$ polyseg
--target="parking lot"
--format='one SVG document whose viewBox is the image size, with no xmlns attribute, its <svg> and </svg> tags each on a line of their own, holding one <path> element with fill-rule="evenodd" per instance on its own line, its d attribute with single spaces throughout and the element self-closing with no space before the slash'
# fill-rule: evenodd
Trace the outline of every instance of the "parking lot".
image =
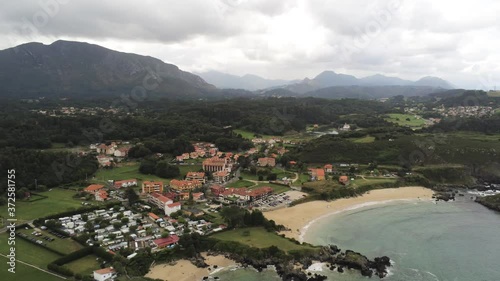
<svg viewBox="0 0 500 281">
<path fill-rule="evenodd" d="M 303 192 L 295 191 L 288 191 L 283 193 L 278 194 L 274 194 L 262 199 L 254 201 L 250 205 L 251 207 L 259 209 L 264 211 L 269 210 L 286 207 L 292 202 L 299 199 L 307 195 Z"/>
<path fill-rule="evenodd" d="M 25 234 L 27 233 L 17 232 L 16 234 L 31 241 L 44 246 L 48 246 L 46 242 L 53 242 L 55 239 L 46 235 L 44 235 L 41 233 L 37 231 L 34 231 L 30 234 L 32 235 Z M 45 242 L 43 241 L 42 240 L 42 239 L 46 241 Z M 52 234 L 57 236 L 56 234 Z"/>
</svg>

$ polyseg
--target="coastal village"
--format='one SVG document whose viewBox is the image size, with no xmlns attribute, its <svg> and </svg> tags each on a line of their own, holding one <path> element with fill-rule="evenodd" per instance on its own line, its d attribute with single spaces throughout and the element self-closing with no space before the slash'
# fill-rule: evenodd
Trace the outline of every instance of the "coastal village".
<svg viewBox="0 0 500 281">
<path fill-rule="evenodd" d="M 80 198 L 82 207 L 90 207 L 88 211 L 72 213 L 36 221 L 35 225 L 28 226 L 26 230 L 19 231 L 18 235 L 42 247 L 50 248 L 58 239 L 85 238 L 80 242 L 87 246 L 94 246 L 98 245 L 109 253 L 113 253 L 126 249 L 130 253 L 126 258 L 132 260 L 140 249 L 149 249 L 153 252 L 171 249 L 177 245 L 181 236 L 185 234 L 194 233 L 205 236 L 224 231 L 228 227 L 219 214 L 222 207 L 231 205 L 251 210 L 271 211 L 286 208 L 295 201 L 303 199 L 309 195 L 301 190 L 301 185 L 305 182 L 320 182 L 329 181 L 344 186 L 356 180 L 352 171 L 360 165 L 349 163 L 335 163 L 314 167 L 308 167 L 294 160 L 282 161 L 283 155 L 288 151 L 287 146 L 296 145 L 297 141 L 275 137 L 269 138 L 254 137 L 250 140 L 255 146 L 244 152 L 222 152 L 213 143 L 193 142 L 194 151 L 176 156 L 169 162 L 187 172 L 178 178 L 164 180 L 154 176 L 150 180 L 146 174 L 140 178 L 100 178 L 88 179 L 91 183 L 76 193 L 75 198 Z M 130 165 L 129 152 L 133 144 L 127 141 L 112 140 L 105 143 L 98 143 L 90 145 L 87 150 L 78 151 L 79 155 L 94 155 L 102 172 L 119 170 Z M 90 275 L 94 280 L 116 280 L 121 275 L 108 263 L 102 262 L 100 268 L 95 268 Z M 127 194 L 131 190 L 138 195 L 138 200 L 132 205 L 128 203 Z M 244 166 L 237 160 L 241 158 L 250 159 Z M 350 127 L 346 124 L 342 130 L 348 131 Z M 162 154 L 155 157 L 163 158 Z"/>
<path fill-rule="evenodd" d="M 158 253 L 175 249 L 184 235 L 193 234 L 212 237 L 232 231 L 221 214 L 224 207 L 232 206 L 253 212 L 257 210 L 263 212 L 266 218 L 286 226 L 279 234 L 298 243 L 302 242 L 308 223 L 334 210 L 346 208 L 350 205 L 335 204 L 325 201 L 313 204 L 307 203 L 311 199 L 327 199 L 324 195 L 336 190 L 354 190 L 381 186 L 394 187 L 402 177 L 412 177 L 412 172 L 401 173 L 400 167 L 373 163 L 357 163 L 333 162 L 325 164 L 303 163 L 289 156 L 289 148 L 301 145 L 304 140 L 299 138 L 253 135 L 246 134 L 253 147 L 242 151 L 222 151 L 212 142 L 191 141 L 192 151 L 173 156 L 156 153 L 151 157 L 156 161 L 163 161 L 179 170 L 179 175 L 166 178 L 140 172 L 139 160 L 130 156 L 131 151 L 142 144 L 136 141 L 109 140 L 84 147 L 71 148 L 77 155 L 95 158 L 100 168 L 95 175 L 87 178 L 84 186 L 72 187 L 73 199 L 79 201 L 82 208 L 56 215 L 36 219 L 17 230 L 17 235 L 37 247 L 54 251 L 55 245 L 73 240 L 86 247 L 103 249 L 107 254 L 126 253 L 125 260 L 132 261 L 143 251 Z M 82 272 L 74 269 L 81 280 L 122 280 L 124 270 L 115 268 L 113 263 L 96 254 L 96 260 Z M 352 199 L 351 204 L 363 204 L 364 200 L 396 200 L 409 198 L 429 199 L 433 196 L 431 191 L 411 186 L 396 194 L 386 194 L 377 190 L 361 199 Z M 489 108 L 450 108 L 442 115 L 489 114 Z M 312 124 L 304 138 L 308 140 L 328 133 L 332 129 Z M 347 134 L 356 130 L 356 125 L 345 123 L 332 131 L 336 134 Z M 417 109 L 405 108 L 406 116 L 419 120 Z M 198 274 L 196 278 L 209 275 L 208 271 L 196 268 L 191 269 Z M 212 266 L 235 263 L 227 259 L 217 260 Z M 439 123 L 440 118 L 430 118 L 424 122 Z M 156 270 L 149 273 L 150 278 L 158 275 Z M 302 208 L 288 208 L 300 203 Z M 168 274 L 177 274 L 174 268 Z M 61 263 L 60 267 L 65 268 L 67 264 Z M 182 264 L 188 268 L 193 264 Z M 74 112 L 69 109 L 63 114 Z"/>
</svg>

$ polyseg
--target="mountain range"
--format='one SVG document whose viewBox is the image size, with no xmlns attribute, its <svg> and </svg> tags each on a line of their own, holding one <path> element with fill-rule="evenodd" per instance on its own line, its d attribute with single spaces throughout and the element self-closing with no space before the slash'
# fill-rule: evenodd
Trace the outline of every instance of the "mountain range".
<svg viewBox="0 0 500 281">
<path fill-rule="evenodd" d="M 385 76 L 378 74 L 362 78 L 358 78 L 354 76 L 345 74 L 337 73 L 333 71 L 324 71 L 312 79 L 308 78 L 301 80 L 270 80 L 254 75 L 236 76 L 214 71 L 199 73 L 202 78 L 220 88 L 239 88 L 249 90 L 259 90 L 264 91 L 276 88 L 282 88 L 298 94 L 303 94 L 315 91 L 320 89 L 332 87 L 338 87 L 361 86 L 365 87 L 382 86 L 417 86 L 446 89 L 453 89 L 454 87 L 448 82 L 440 78 L 428 76 L 415 81 L 406 80 L 396 77 Z"/>
<path fill-rule="evenodd" d="M 396 95 L 426 95 L 447 89 L 453 89 L 452 85 L 446 81 L 436 77 L 425 77 L 417 81 L 411 81 L 379 74 L 362 78 L 330 71 L 324 71 L 312 79 L 306 78 L 302 80 L 272 80 L 253 75 L 236 76 L 213 71 L 196 74 L 189 73 L 153 57 L 115 51 L 93 44 L 60 40 L 48 45 L 37 43 L 29 43 L 0 51 L 0 97 L 13 97 L 28 98 L 44 96 L 51 97 L 88 97 L 125 94 L 148 95 L 152 97 L 158 97 L 182 99 L 217 98 L 249 96 L 308 96 L 328 98 L 373 98 L 390 97 Z"/>
<path fill-rule="evenodd" d="M 208 72 L 196 73 L 196 74 L 202 77 L 206 81 L 214 85 L 219 88 L 228 89 L 243 89 L 247 90 L 252 91 L 280 86 L 290 84 L 295 82 L 299 82 L 299 80 L 293 81 L 284 80 L 276 79 L 278 80 L 268 79 L 255 75 L 251 74 L 247 74 L 243 76 L 239 76 L 220 72 L 216 71 L 206 71 Z"/>
</svg>

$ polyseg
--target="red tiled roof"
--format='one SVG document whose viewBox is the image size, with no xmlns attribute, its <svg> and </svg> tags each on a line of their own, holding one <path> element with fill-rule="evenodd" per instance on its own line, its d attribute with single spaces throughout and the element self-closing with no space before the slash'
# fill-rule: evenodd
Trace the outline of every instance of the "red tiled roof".
<svg viewBox="0 0 500 281">
<path fill-rule="evenodd" d="M 103 199 L 107 199 L 108 197 L 108 193 L 104 190 L 99 190 L 97 193 L 99 197 Z"/>
<path fill-rule="evenodd" d="M 164 203 L 171 201 L 172 201 L 172 199 L 157 192 L 153 192 L 155 193 L 151 193 L 151 197 L 152 196 L 156 198 L 160 201 Z"/>
<path fill-rule="evenodd" d="M 340 182 L 345 182 L 349 181 L 349 178 L 346 176 L 340 176 L 339 179 Z"/>
<path fill-rule="evenodd" d="M 86 189 L 85 187 L 85 191 L 94 191 L 104 188 L 104 185 L 95 184 L 91 184 L 93 185 L 89 185 Z"/>
<path fill-rule="evenodd" d="M 176 235 L 171 235 L 171 236 L 164 238 L 157 239 L 153 241 L 159 248 L 163 248 L 164 247 L 169 246 L 178 242 L 179 241 L 179 237 Z"/>
<path fill-rule="evenodd" d="M 127 180 L 123 180 L 115 181 L 114 184 L 115 187 L 121 187 L 124 183 L 135 182 L 137 185 L 137 180 L 135 179 L 129 179 Z"/>
<path fill-rule="evenodd" d="M 214 176 L 223 177 L 227 176 L 229 173 L 226 171 L 220 171 L 216 172 L 213 174 Z"/>
<path fill-rule="evenodd" d="M 272 191 L 274 190 L 270 187 L 263 187 L 259 188 L 252 190 L 249 192 L 248 193 L 249 196 L 256 197 L 266 194 L 274 192 Z"/>
<path fill-rule="evenodd" d="M 167 207 L 172 208 L 174 208 L 178 206 L 181 206 L 181 202 L 174 202 L 176 203 L 168 204 Z"/>
<path fill-rule="evenodd" d="M 148 213 L 149 217 L 150 217 L 155 220 L 159 219 L 161 218 L 156 215 L 157 214 L 152 213 Z"/>
<path fill-rule="evenodd" d="M 205 177 L 205 173 L 203 172 L 188 172 L 186 176 L 187 177 Z"/>
<path fill-rule="evenodd" d="M 102 275 L 116 272 L 113 268 L 107 267 L 109 268 L 98 269 L 100 270 L 95 270 L 94 272 Z"/>
</svg>

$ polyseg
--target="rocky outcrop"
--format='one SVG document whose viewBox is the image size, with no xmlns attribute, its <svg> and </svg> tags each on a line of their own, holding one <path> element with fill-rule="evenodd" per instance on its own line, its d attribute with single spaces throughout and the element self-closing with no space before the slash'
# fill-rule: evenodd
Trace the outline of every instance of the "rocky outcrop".
<svg viewBox="0 0 500 281">
<path fill-rule="evenodd" d="M 490 209 L 500 212 L 500 194 L 496 195 L 481 197 L 476 198 L 476 202 Z"/>
<path fill-rule="evenodd" d="M 281 279 L 285 281 L 307 281 L 305 280 L 313 281 L 326 280 L 325 276 L 311 273 L 305 270 L 315 262 L 319 262 L 326 263 L 331 270 L 336 270 L 341 273 L 346 269 L 358 270 L 364 276 L 372 277 L 374 275 L 382 278 L 387 275 L 387 268 L 391 266 L 389 257 L 376 257 L 373 261 L 361 254 L 350 250 L 343 252 L 335 245 L 320 247 L 319 249 L 299 258 L 293 258 L 289 256 L 278 258 L 254 259 L 248 258 L 237 254 L 229 253 L 211 252 L 210 255 L 223 255 L 239 263 L 244 267 L 251 266 L 260 272 L 270 266 L 274 266 Z M 302 265 L 299 267 L 295 266 L 298 264 Z M 203 265 L 199 261 L 198 264 Z"/>
<path fill-rule="evenodd" d="M 455 198 L 456 192 L 454 191 L 447 192 L 449 191 L 445 192 L 437 192 L 431 197 L 437 200 L 435 201 L 444 201 L 446 202 L 455 200 Z"/>
</svg>

